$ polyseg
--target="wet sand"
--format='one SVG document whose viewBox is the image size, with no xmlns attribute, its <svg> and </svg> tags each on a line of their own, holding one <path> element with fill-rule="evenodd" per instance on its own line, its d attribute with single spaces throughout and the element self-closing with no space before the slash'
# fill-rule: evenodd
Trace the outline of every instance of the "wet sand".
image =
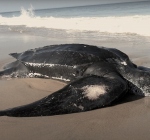
<svg viewBox="0 0 150 140">
<path fill-rule="evenodd" d="M 82 113 L 77 113 L 65 115 L 61 115 L 42 117 L 17 118 L 13 117 L 0 117 L 0 136 L 2 140 L 48 140 L 46 139 L 55 140 L 104 140 L 102 139 L 111 140 L 132 140 L 130 139 L 143 140 L 150 138 L 150 97 L 143 98 L 136 96 L 128 96 L 121 102 L 113 106 L 95 110 Z M 0 80 L 0 110 L 9 108 L 30 103 L 48 95 L 53 92 L 65 86 L 65 84 L 61 82 L 47 79 L 29 78 L 31 79 L 10 79 L 8 80 L 4 79 Z M 7 45 L 6 48 L 2 50 L 0 58 L 0 69 L 5 64 L 14 60 L 10 57 L 6 56 L 10 51 L 13 52 L 20 51 L 25 49 L 38 47 L 54 43 L 56 45 L 56 41 L 53 42 L 48 39 L 44 41 L 44 39 L 36 37 L 35 41 L 30 39 L 25 43 L 22 39 L 18 40 L 19 39 L 15 40 L 16 46 L 19 46 L 19 44 L 24 43 L 25 48 L 19 48 L 20 50 L 16 47 L 10 49 L 10 41 Z M 149 47 L 145 47 L 144 49 L 139 47 L 135 49 L 134 44 L 132 47 L 128 48 L 125 47 L 124 43 L 117 42 L 120 49 L 127 53 L 132 59 L 136 64 L 150 66 Z M 115 47 L 117 44 L 103 42 L 100 44 L 100 42 L 96 42 L 95 44 L 99 44 L 101 45 L 111 47 L 109 46 Z M 129 41 L 125 46 L 130 46 L 131 44 Z M 66 42 L 65 41 L 59 42 L 61 43 Z M 3 41 L 5 45 L 4 39 L 3 37 Z M 80 42 L 84 43 L 85 41 Z"/>
</svg>

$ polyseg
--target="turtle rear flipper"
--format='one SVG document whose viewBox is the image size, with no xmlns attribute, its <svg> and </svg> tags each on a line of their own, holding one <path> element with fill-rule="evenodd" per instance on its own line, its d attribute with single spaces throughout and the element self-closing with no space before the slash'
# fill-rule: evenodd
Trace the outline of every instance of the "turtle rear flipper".
<svg viewBox="0 0 150 140">
<path fill-rule="evenodd" d="M 0 77 L 3 77 L 1 76 L 6 77 L 26 77 L 26 76 L 29 72 L 29 71 L 25 65 L 21 62 L 17 60 L 17 61 L 10 63 L 5 66 L 4 65 L 4 70 L 2 71 L 0 71 Z"/>
<path fill-rule="evenodd" d="M 0 76 L 3 76 L 4 75 L 4 71 L 0 71 Z"/>
</svg>

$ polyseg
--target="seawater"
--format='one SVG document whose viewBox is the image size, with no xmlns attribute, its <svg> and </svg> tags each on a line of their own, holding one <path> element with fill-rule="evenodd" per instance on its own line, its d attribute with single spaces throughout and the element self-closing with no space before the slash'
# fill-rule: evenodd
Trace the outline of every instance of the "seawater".
<svg viewBox="0 0 150 140">
<path fill-rule="evenodd" d="M 51 9 L 35 10 L 32 7 L 28 9 L 21 8 L 21 11 L 0 13 L 0 33 L 11 32 L 17 32 L 21 34 L 37 35 L 38 36 L 54 38 L 85 38 L 87 39 L 92 37 L 96 39 L 104 38 L 107 39 L 111 37 L 116 38 L 129 39 L 133 37 L 146 37 L 148 40 L 150 36 L 150 1 L 146 1 L 144 2 L 140 2 L 124 3 L 99 5 L 87 6 L 76 7 L 60 8 Z"/>
</svg>

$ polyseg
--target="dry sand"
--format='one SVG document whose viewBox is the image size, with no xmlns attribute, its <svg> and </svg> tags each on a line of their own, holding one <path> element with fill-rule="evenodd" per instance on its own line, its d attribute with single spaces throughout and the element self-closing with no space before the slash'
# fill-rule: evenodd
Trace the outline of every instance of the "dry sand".
<svg viewBox="0 0 150 140">
<path fill-rule="evenodd" d="M 150 97 L 141 98 L 136 96 L 130 96 L 125 98 L 123 102 L 113 106 L 104 108 L 82 113 L 78 113 L 66 115 L 62 115 L 43 117 L 16 118 L 14 117 L 0 117 L 0 139 L 3 140 L 104 140 L 102 139 L 109 140 L 146 140 L 150 138 Z M 63 87 L 65 84 L 57 81 L 46 79 L 36 79 L 20 79 L 0 80 L 0 110 L 33 102 Z M 144 64 L 148 66 L 150 65 L 150 59 L 148 55 L 150 51 L 148 47 L 142 50 L 138 49 L 134 49 L 134 45 L 131 52 L 131 49 L 125 49 L 125 46 L 122 45 L 121 49 L 128 53 L 132 58 L 132 60 L 138 64 Z M 0 67 L 12 60 L 11 58 L 7 58 L 3 57 L 0 62 Z M 111 44 L 103 42 L 103 46 L 111 46 Z M 8 54 L 7 48 L 5 52 L 3 49 L 3 53 Z M 131 45 L 130 43 L 125 45 Z M 49 41 L 47 39 L 46 43 Z M 39 43 L 37 42 L 35 46 Z M 31 44 L 35 43 L 31 42 Z"/>
</svg>

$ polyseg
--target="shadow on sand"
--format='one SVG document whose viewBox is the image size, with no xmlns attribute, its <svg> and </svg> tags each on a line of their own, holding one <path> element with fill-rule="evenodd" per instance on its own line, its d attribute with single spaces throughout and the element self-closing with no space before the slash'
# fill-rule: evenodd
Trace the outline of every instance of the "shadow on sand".
<svg viewBox="0 0 150 140">
<path fill-rule="evenodd" d="M 131 94 L 128 94 L 126 95 L 120 99 L 114 102 L 113 102 L 111 106 L 116 106 L 114 105 L 122 104 L 134 101 L 144 98 L 144 96 L 140 96 Z"/>
</svg>

